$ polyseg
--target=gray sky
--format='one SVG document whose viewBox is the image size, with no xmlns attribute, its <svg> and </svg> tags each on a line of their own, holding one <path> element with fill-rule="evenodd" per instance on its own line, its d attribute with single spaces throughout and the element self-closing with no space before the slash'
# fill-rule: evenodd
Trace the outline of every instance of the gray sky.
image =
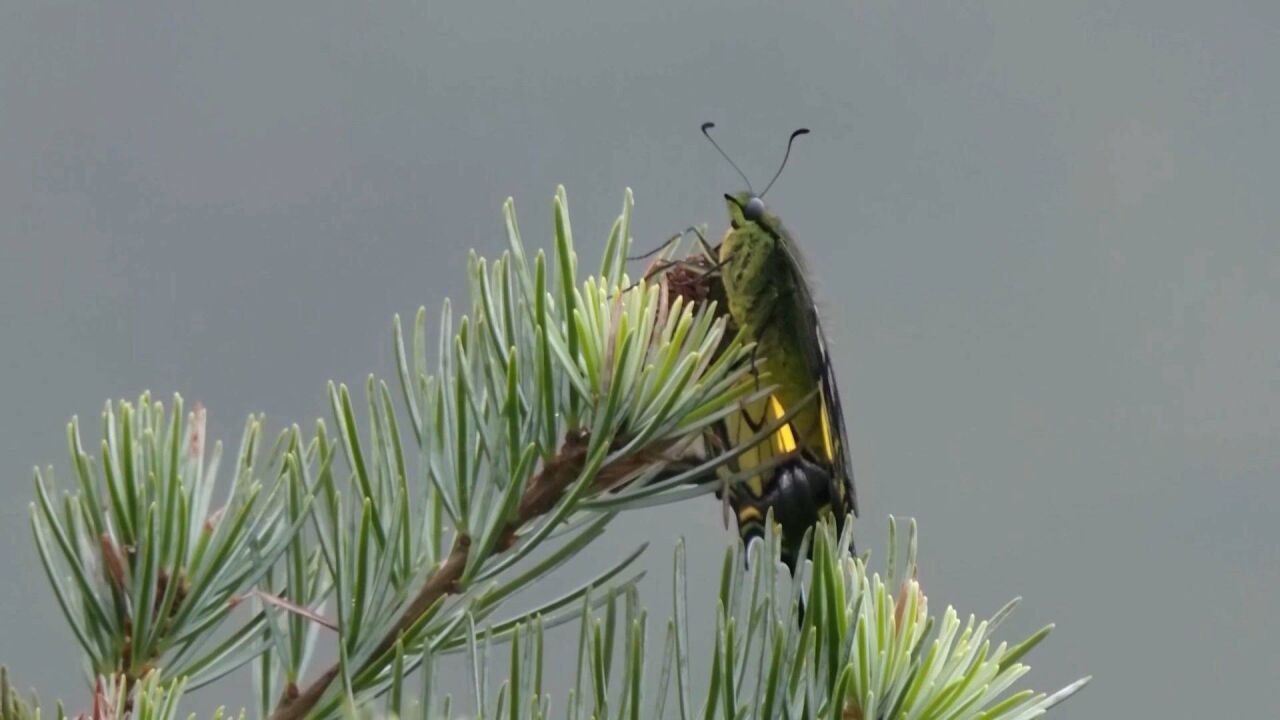
<svg viewBox="0 0 1280 720">
<path fill-rule="evenodd" d="M 724 223 L 720 194 L 740 183 L 696 131 L 702 120 L 716 120 L 721 142 L 753 178 L 768 178 L 793 127 L 811 127 L 769 200 L 806 249 L 837 361 L 864 514 L 861 545 L 880 552 L 889 512 L 922 523 L 922 582 L 933 606 L 987 615 L 1015 594 L 1026 598 L 1005 639 L 1054 621 L 1059 629 L 1030 659 L 1034 686 L 1053 689 L 1087 673 L 1097 677 L 1058 717 L 1242 717 L 1271 715 L 1280 704 L 1278 473 L 1280 469 L 1280 145 L 1273 136 L 1280 107 L 1280 10 L 1271 2 L 746 2 L 546 3 L 148 2 L 100 4 L 14 0 L 0 7 L 0 369 L 0 478 L 9 501 L 1 506 L 0 646 L 19 683 L 82 706 L 75 650 L 36 561 L 26 518 L 31 465 L 53 462 L 66 478 L 63 424 L 72 413 L 95 421 L 103 399 L 152 390 L 206 403 L 216 435 L 234 442 L 245 413 L 263 410 L 274 427 L 324 414 L 324 382 L 390 372 L 389 317 L 459 295 L 466 250 L 501 251 L 500 201 L 515 195 L 527 243 L 547 244 L 554 185 L 566 184 L 580 252 L 593 261 L 628 186 L 636 192 L 635 238 L 644 245 L 694 222 Z M 643 598 L 665 618 L 671 535 L 691 540 L 690 566 L 714 574 L 727 535 L 713 502 L 625 517 L 586 562 L 597 567 L 640 540 L 653 540 Z M 196 694 L 193 707 L 243 703 L 231 688 Z"/>
</svg>

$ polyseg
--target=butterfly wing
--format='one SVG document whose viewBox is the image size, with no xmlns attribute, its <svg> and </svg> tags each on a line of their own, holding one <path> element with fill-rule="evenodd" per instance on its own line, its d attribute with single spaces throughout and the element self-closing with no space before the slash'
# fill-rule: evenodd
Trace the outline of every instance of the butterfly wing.
<svg viewBox="0 0 1280 720">
<path fill-rule="evenodd" d="M 848 453 L 848 441 L 842 405 L 826 338 L 821 325 L 817 306 L 814 300 L 804 261 L 796 244 L 785 231 L 778 231 L 779 246 L 790 276 L 797 313 L 807 320 L 803 324 L 804 341 L 799 344 L 807 370 L 819 385 L 820 416 L 822 443 L 821 451 L 832 468 L 832 481 L 837 484 L 836 491 L 841 500 L 843 514 L 852 511 L 856 517 L 858 508 L 852 467 Z"/>
</svg>

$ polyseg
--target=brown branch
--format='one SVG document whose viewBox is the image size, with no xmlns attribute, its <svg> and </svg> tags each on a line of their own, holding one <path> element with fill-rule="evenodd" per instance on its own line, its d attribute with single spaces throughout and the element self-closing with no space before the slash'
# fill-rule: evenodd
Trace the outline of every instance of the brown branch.
<svg viewBox="0 0 1280 720">
<path fill-rule="evenodd" d="M 553 509 L 585 467 L 589 436 L 586 430 L 570 431 L 556 457 L 531 479 L 522 496 L 515 515 L 500 534 L 500 541 L 491 553 L 502 553 L 514 544 L 522 527 Z M 471 542 L 467 535 L 459 535 L 444 563 L 432 574 L 388 633 L 382 638 L 360 670 L 364 671 L 380 657 L 393 648 L 402 634 L 442 597 L 460 592 L 462 575 L 467 565 Z M 319 701 L 340 672 L 336 664 L 323 671 L 305 690 L 285 693 L 269 720 L 301 720 Z M 593 487 L 610 487 L 634 469 L 631 463 L 621 462 L 602 471 L 593 483 Z"/>
</svg>

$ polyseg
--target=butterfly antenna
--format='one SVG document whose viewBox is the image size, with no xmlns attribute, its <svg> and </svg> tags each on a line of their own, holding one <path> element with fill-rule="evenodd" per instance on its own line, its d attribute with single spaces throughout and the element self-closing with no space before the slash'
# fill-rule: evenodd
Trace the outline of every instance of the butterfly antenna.
<svg viewBox="0 0 1280 720">
<path fill-rule="evenodd" d="M 774 175 L 760 195 L 762 199 L 778 178 L 785 167 L 794 141 L 799 136 L 807 134 L 811 131 L 806 128 L 799 128 L 793 132 L 789 138 L 783 160 Z"/>
<path fill-rule="evenodd" d="M 704 135 L 715 148 L 733 168 L 745 182 L 748 190 L 754 195 L 750 182 L 746 175 L 717 143 L 710 135 L 708 131 L 716 125 L 712 122 L 704 122 L 701 127 L 701 131 Z"/>
</svg>

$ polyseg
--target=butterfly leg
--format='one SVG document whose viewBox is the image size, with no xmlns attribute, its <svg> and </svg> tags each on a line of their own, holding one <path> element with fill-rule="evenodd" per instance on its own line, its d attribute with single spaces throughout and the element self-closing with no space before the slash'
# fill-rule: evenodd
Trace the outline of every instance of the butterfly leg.
<svg viewBox="0 0 1280 720">
<path fill-rule="evenodd" d="M 760 374 L 757 362 L 758 356 L 759 345 L 758 343 L 752 346 L 750 357 L 750 373 L 752 376 L 755 390 L 760 391 Z"/>
<path fill-rule="evenodd" d="M 760 419 L 757 420 L 752 417 L 749 409 L 739 400 L 739 409 L 742 422 L 747 425 L 753 433 L 759 433 L 764 427 L 767 420 L 768 411 L 767 407 L 763 409 Z"/>
<path fill-rule="evenodd" d="M 719 257 L 720 251 L 720 245 L 712 246 L 702 231 L 696 227 L 690 227 L 684 232 L 688 233 L 691 232 L 696 236 L 704 254 L 709 258 L 715 258 Z"/>
<path fill-rule="evenodd" d="M 626 261 L 633 261 L 647 259 L 667 249 L 684 238 L 688 230 L 672 236 L 662 243 L 658 245 L 653 249 L 638 255 L 626 257 Z"/>
</svg>

